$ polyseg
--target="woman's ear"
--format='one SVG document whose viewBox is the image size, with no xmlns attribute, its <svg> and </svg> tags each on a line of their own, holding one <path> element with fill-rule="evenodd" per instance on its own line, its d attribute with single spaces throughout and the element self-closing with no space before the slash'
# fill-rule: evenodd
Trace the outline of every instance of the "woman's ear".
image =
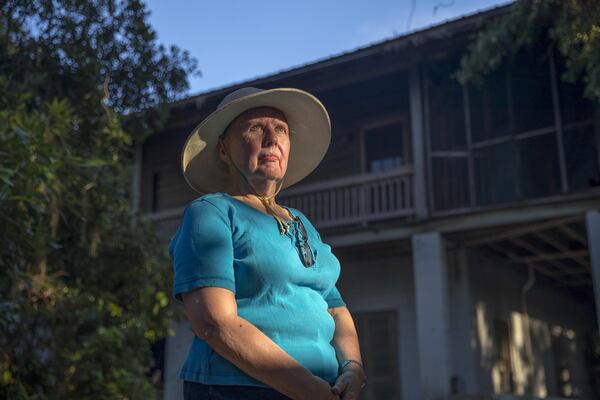
<svg viewBox="0 0 600 400">
<path fill-rule="evenodd" d="M 224 138 L 220 138 L 217 145 L 218 153 L 219 157 L 225 164 L 229 165 L 229 158 L 227 155 L 227 151 L 224 142 Z"/>
</svg>

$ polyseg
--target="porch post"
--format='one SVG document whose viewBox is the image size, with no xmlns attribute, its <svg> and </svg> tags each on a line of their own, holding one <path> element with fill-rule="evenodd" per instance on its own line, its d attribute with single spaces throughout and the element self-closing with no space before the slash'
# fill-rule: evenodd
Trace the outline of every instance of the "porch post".
<svg viewBox="0 0 600 400">
<path fill-rule="evenodd" d="M 419 64 L 415 64 L 410 67 L 408 80 L 409 86 L 410 122 L 410 131 L 412 147 L 413 169 L 413 199 L 415 212 L 418 218 L 427 218 L 425 167 L 424 125 L 422 88 L 419 68 Z"/>
<path fill-rule="evenodd" d="M 450 352 L 449 329 L 447 267 L 444 240 L 438 231 L 413 235 L 412 240 L 412 246 L 415 284 L 416 316 L 417 322 L 419 373 L 420 377 L 421 399 L 428 400 L 450 395 Z"/>
<path fill-rule="evenodd" d="M 591 210 L 586 213 L 587 239 L 590 256 L 592 274 L 597 320 L 597 324 L 600 331 L 600 210 Z"/>
</svg>

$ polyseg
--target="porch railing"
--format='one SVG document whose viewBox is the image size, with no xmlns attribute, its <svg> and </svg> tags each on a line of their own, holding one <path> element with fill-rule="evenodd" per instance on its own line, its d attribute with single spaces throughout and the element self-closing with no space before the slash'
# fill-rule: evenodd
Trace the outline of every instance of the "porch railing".
<svg viewBox="0 0 600 400">
<path fill-rule="evenodd" d="M 354 175 L 294 187 L 282 191 L 277 202 L 301 210 L 311 221 L 314 225 L 320 228 L 329 228 L 357 224 L 361 224 L 393 218 L 408 216 L 414 213 L 414 204 L 412 189 L 412 167 L 407 166 L 397 169 L 383 172 Z M 169 240 L 179 225 L 183 207 L 146 214 L 146 217 L 156 222 L 159 237 L 163 240 Z"/>
<path fill-rule="evenodd" d="M 413 170 L 409 165 L 401 168 L 383 172 L 355 175 L 293 187 L 281 192 L 279 203 L 287 205 L 302 211 L 311 221 L 315 225 L 321 228 L 325 228 L 356 224 L 363 224 L 374 221 L 407 216 L 414 213 L 414 204 L 412 189 Z"/>
</svg>

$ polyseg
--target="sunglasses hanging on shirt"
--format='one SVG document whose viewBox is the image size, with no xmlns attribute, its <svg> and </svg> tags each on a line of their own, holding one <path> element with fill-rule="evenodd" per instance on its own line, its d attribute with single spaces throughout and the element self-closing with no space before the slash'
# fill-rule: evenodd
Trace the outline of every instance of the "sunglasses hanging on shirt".
<svg viewBox="0 0 600 400">
<path fill-rule="evenodd" d="M 294 219 L 300 228 L 301 233 L 302 237 L 298 237 L 298 230 L 296 230 L 297 235 L 296 238 L 296 244 L 300 258 L 304 266 L 308 268 L 314 265 L 315 261 L 312 250 L 308 242 L 308 235 L 305 228 L 303 223 L 297 215 Z"/>
</svg>

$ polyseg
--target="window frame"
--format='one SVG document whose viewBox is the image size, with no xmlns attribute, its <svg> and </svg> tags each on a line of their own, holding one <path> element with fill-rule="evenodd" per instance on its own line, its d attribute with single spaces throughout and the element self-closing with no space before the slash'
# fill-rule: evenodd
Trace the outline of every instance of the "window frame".
<svg viewBox="0 0 600 400">
<path fill-rule="evenodd" d="M 400 168 L 413 165 L 413 161 L 411 149 L 411 135 L 408 116 L 403 114 L 394 114 L 381 117 L 374 120 L 365 122 L 360 126 L 358 134 L 359 158 L 359 164 L 358 169 L 361 174 L 369 174 L 374 172 L 368 170 L 367 159 L 367 149 L 366 145 L 367 141 L 367 131 L 395 124 L 400 123 L 402 127 L 402 141 L 404 149 L 402 156 L 406 161 Z"/>
<path fill-rule="evenodd" d="M 554 123 L 545 127 L 517 133 L 514 126 L 515 122 L 512 87 L 512 72 L 510 64 L 506 71 L 507 76 L 506 83 L 508 92 L 509 134 L 505 136 L 474 142 L 472 136 L 471 101 L 468 87 L 463 86 L 462 93 L 463 99 L 465 127 L 466 146 L 465 150 L 432 150 L 431 94 L 429 88 L 430 78 L 425 67 L 423 75 L 424 79 L 423 92 L 425 121 L 424 127 L 427 173 L 428 206 L 432 216 L 440 216 L 456 214 L 479 209 L 489 209 L 532 200 L 550 199 L 565 195 L 572 194 L 566 163 L 564 144 L 565 131 L 570 129 L 575 125 L 587 125 L 597 123 L 593 120 L 584 120 L 568 123 L 562 122 L 561 95 L 559 89 L 558 63 L 555 57 L 556 50 L 549 45 L 539 56 L 546 58 L 544 63 L 549 70 L 549 82 L 552 99 L 552 112 L 554 116 Z M 474 150 L 486 148 L 503 142 L 510 142 L 514 152 L 517 165 L 517 174 L 515 178 L 515 199 L 507 202 L 501 202 L 479 203 L 477 197 L 477 183 L 475 179 Z M 541 135 L 552 135 L 555 142 L 556 160 L 558 164 L 558 173 L 556 177 L 559 187 L 558 192 L 542 196 L 524 197 L 521 188 L 524 183 L 520 180 L 522 166 L 520 162 L 519 151 L 519 146 L 522 140 Z M 467 159 L 467 201 L 464 205 L 445 208 L 436 208 L 435 187 L 433 164 L 435 157 L 457 157 Z M 596 126 L 597 163 L 600 167 L 600 127 Z M 440 58 L 434 56 L 427 61 L 434 62 Z M 443 56 L 448 57 L 448 53 Z"/>
</svg>

